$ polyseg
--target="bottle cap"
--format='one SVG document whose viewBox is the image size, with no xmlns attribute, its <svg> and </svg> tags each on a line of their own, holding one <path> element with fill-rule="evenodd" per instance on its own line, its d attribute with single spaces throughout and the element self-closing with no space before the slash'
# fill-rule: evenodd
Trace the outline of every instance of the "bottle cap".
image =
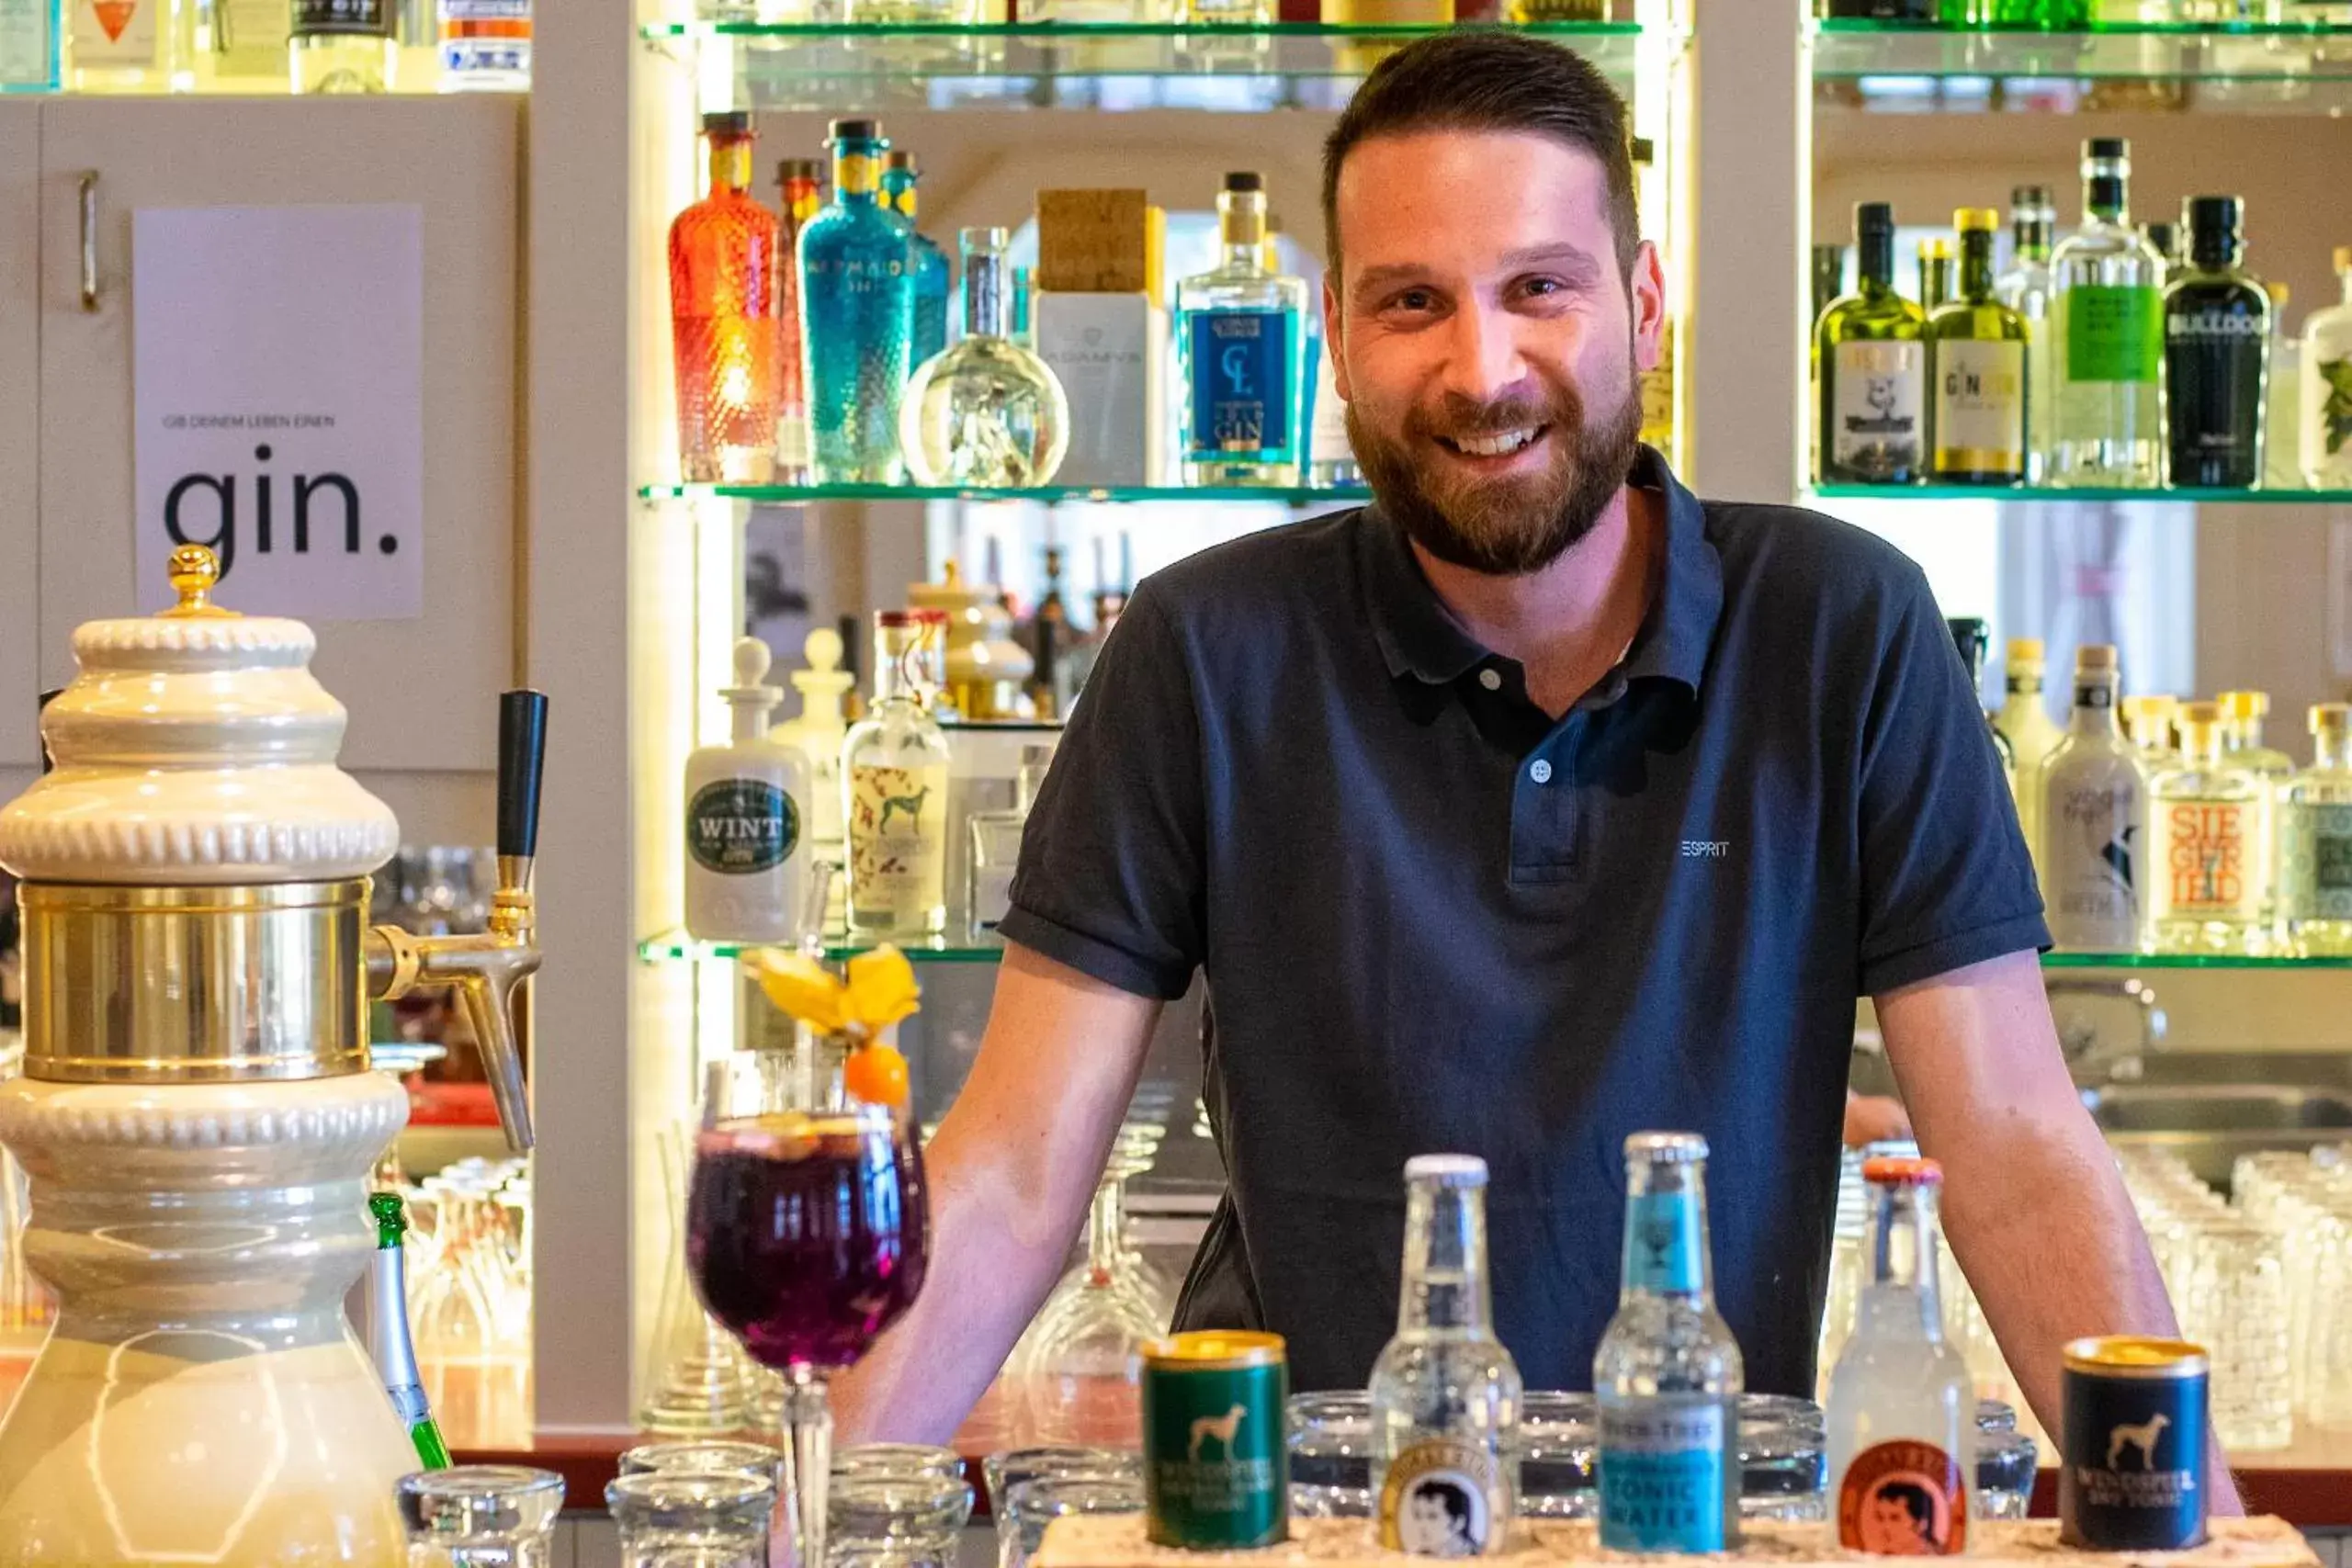
<svg viewBox="0 0 2352 1568">
<path fill-rule="evenodd" d="M 1924 260 L 1940 260 L 1949 261 L 1952 256 L 1952 249 L 1950 240 L 1940 236 L 1931 236 L 1921 240 L 1918 243 L 1918 254 Z"/>
<path fill-rule="evenodd" d="M 2242 226 L 2244 211 L 2242 200 L 2234 196 L 2204 195 L 2190 197 L 2185 204 L 2186 218 L 2193 232 L 2205 233 L 2229 233 L 2236 231 Z"/>
<path fill-rule="evenodd" d="M 836 118 L 830 122 L 829 140 L 835 141 L 880 140 L 881 129 L 877 119 L 858 118 Z"/>
<path fill-rule="evenodd" d="M 749 139 L 754 136 L 752 117 L 748 111 L 736 110 L 708 113 L 702 117 L 702 128 L 705 135 L 716 138 Z"/>
<path fill-rule="evenodd" d="M 886 153 L 885 167 L 894 171 L 903 171 L 910 175 L 919 175 L 920 171 L 916 156 L 910 150 L 894 149 Z"/>
<path fill-rule="evenodd" d="M 2046 658 L 2045 645 L 2041 638 L 2009 638 L 2006 645 L 2006 658 L 2008 663 L 2041 663 Z"/>
<path fill-rule="evenodd" d="M 719 695 L 732 705 L 769 709 L 781 702 L 784 691 L 763 681 L 772 664 L 772 654 L 764 641 L 755 637 L 746 637 L 736 641 L 732 652 L 733 683 L 720 691 Z"/>
<path fill-rule="evenodd" d="M 2012 187 L 2011 203 L 2013 209 L 2047 209 L 2054 206 L 2054 197 L 2051 187 L 2039 185 L 2024 185 Z"/>
<path fill-rule="evenodd" d="M 1264 189 L 1262 177 L 1259 173 L 1251 171 L 1228 172 L 1225 175 L 1222 188 L 1228 192 L 1259 192 Z"/>
<path fill-rule="evenodd" d="M 808 716 L 818 698 L 830 698 L 832 714 L 838 715 L 840 698 L 854 684 L 854 676 L 840 669 L 844 650 L 843 640 L 832 628 L 820 627 L 809 633 L 803 644 L 803 653 L 808 668 L 792 672 L 789 679 L 803 699 L 803 715 Z"/>
<path fill-rule="evenodd" d="M 1854 209 L 1854 226 L 1857 234 L 1884 232 L 1891 234 L 1895 227 L 1894 209 L 1892 204 L 1883 202 L 1865 202 L 1857 204 Z"/>
<path fill-rule="evenodd" d="M 820 183 L 824 177 L 824 166 L 817 160 L 803 158 L 789 158 L 779 161 L 775 177 L 779 185 L 799 182 Z"/>
<path fill-rule="evenodd" d="M 1988 644 L 1988 628 L 1985 620 L 1976 617 L 1948 617 L 1946 623 L 1949 631 L 1964 660 L 1973 664 L 1981 660 Z"/>
<path fill-rule="evenodd" d="M 1942 1173 L 1939 1163 L 1932 1158 L 1918 1157 L 1877 1156 L 1868 1159 L 1863 1163 L 1862 1175 L 1867 1182 L 1879 1185 L 1911 1186 L 1934 1186 L 1941 1184 Z"/>
<path fill-rule="evenodd" d="M 2089 138 L 2084 143 L 2084 157 L 2094 160 L 2118 160 L 2128 159 L 2130 152 L 2129 140 L 2122 138 Z"/>
<path fill-rule="evenodd" d="M 2178 707 L 2177 699 L 2171 694 L 2154 694 L 2129 696 L 2122 699 L 2120 708 L 2125 717 L 2134 721 L 2169 721 Z"/>
<path fill-rule="evenodd" d="M 1482 1158 L 1466 1155 L 1433 1154 L 1415 1156 L 1408 1161 L 1404 1173 L 1408 1183 L 1430 1184 L 1451 1190 L 1483 1188 L 1488 1181 L 1488 1168 Z"/>
<path fill-rule="evenodd" d="M 2266 717 L 2269 710 L 2270 701 L 2267 694 L 2256 691 L 2227 691 L 2219 694 L 2217 705 L 2222 713 L 2233 719 L 2242 720 Z"/>
<path fill-rule="evenodd" d="M 2270 299 L 2275 312 L 2283 311 L 2291 300 L 2291 289 L 2286 283 L 2278 281 L 2266 281 L 2263 286 Z"/>
<path fill-rule="evenodd" d="M 2177 256 L 2178 248 L 2176 226 L 2170 222 L 2157 220 L 2142 225 L 2142 232 L 2148 244 L 2161 254 L 2168 258 Z"/>
<path fill-rule="evenodd" d="M 1648 1163 L 1694 1163 L 1708 1158 L 1709 1146 L 1703 1135 L 1695 1133 L 1650 1131 L 1633 1134 L 1623 1143 L 1626 1160 Z"/>
<path fill-rule="evenodd" d="M 2117 649 L 2111 645 L 2086 644 L 2077 647 L 2075 665 L 2078 671 L 2097 673 L 2110 673 L 2116 671 L 2119 664 Z"/>
<path fill-rule="evenodd" d="M 2181 703 L 2177 711 L 2177 722 L 2184 728 L 2211 728 L 2221 724 L 2223 716 L 2223 706 L 2220 702 L 2198 700 Z"/>
<path fill-rule="evenodd" d="M 2352 246 L 2335 246 L 2332 253 L 2332 269 L 2340 273 L 2352 270 Z"/>
<path fill-rule="evenodd" d="M 2352 728 L 2352 704 L 2335 703 L 2324 703 L 2312 705 L 2309 711 L 2308 722 L 2310 730 L 2315 734 L 2324 731 L 2340 731 Z"/>
<path fill-rule="evenodd" d="M 1973 232 L 1997 233 L 2000 226 L 2000 217 L 1996 209 L 1978 208 L 1962 208 L 1954 212 L 1954 228 L 1962 234 Z"/>
</svg>

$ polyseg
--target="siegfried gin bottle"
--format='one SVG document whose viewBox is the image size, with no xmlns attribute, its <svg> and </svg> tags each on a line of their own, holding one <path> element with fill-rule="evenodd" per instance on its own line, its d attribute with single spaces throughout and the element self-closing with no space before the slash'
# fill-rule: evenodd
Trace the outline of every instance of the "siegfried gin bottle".
<svg viewBox="0 0 2352 1568">
<path fill-rule="evenodd" d="M 831 121 L 834 198 L 799 231 L 800 328 L 814 478 L 820 484 L 898 484 L 904 477 L 899 441 L 899 399 L 910 371 L 914 310 L 913 276 L 909 267 L 911 229 L 879 196 L 887 142 L 874 119 L 843 118 Z"/>
<path fill-rule="evenodd" d="M 2150 488 L 2160 482 L 2164 263 L 2129 220 L 2129 144 L 2121 138 L 2093 138 L 2084 147 L 2085 219 L 2082 229 L 2057 248 L 2052 265 L 2056 290 L 2052 326 L 2058 385 L 2053 423 L 2052 480 L 2069 486 Z"/>
<path fill-rule="evenodd" d="M 1304 279 L 1276 273 L 1266 265 L 1267 202 L 1261 177 L 1254 172 L 1227 173 L 1217 200 L 1224 262 L 1213 271 L 1183 279 L 1178 286 L 1176 326 L 1182 392 L 1180 417 L 1184 480 L 1187 485 L 1295 487 L 1300 481 L 1306 436 L 1303 404 L 1307 293 Z"/>
<path fill-rule="evenodd" d="M 2352 954 L 2352 706 L 2332 703 L 2312 705 L 2308 718 L 2315 743 L 2312 768 L 2295 774 L 2279 793 L 2280 873 L 2278 897 L 2282 934 L 2290 953 L 2300 956 Z"/>
<path fill-rule="evenodd" d="M 2033 848 L 2053 942 L 2063 950 L 2094 953 L 2138 952 L 2143 935 L 2148 783 L 2138 750 L 2122 733 L 2117 716 L 2118 660 L 2115 647 L 2091 644 L 2077 649 L 2073 704 L 2067 733 L 2041 765 L 2041 841 Z"/>
<path fill-rule="evenodd" d="M 2263 479 L 2271 324 L 2270 300 L 2263 287 L 2244 271 L 2243 205 L 2233 196 L 2199 196 L 2187 202 L 2190 236 L 2188 261 L 2166 289 L 2165 405 L 2168 484 L 2177 488 L 2256 488 Z"/>
<path fill-rule="evenodd" d="M 2004 486 L 2022 483 L 2027 472 L 2029 400 L 2027 356 L 2030 332 L 2020 315 L 1994 296 L 1993 252 L 1999 215 L 1990 209 L 1962 209 L 1954 214 L 1961 248 L 1957 297 L 1932 310 L 1927 328 L 1930 419 L 1931 477 L 1936 482 Z"/>
<path fill-rule="evenodd" d="M 1942 1171 L 1931 1159 L 1876 1157 L 1862 1166 L 1872 1208 L 1868 1244 L 1869 1269 L 1853 1330 L 1832 1371 L 1826 1413 L 1830 1498 L 1841 1547 L 1883 1555 L 1950 1555 L 1965 1550 L 1977 1406 L 1966 1360 L 1945 1337 L 1939 1290 L 1936 1202 Z"/>
<path fill-rule="evenodd" d="M 1854 209 L 1859 280 L 1856 292 L 1834 301 L 1822 314 L 1816 330 L 1820 397 L 1819 477 L 1824 483 L 1907 484 L 1920 480 L 1925 464 L 1926 391 L 1923 313 L 1896 292 L 1894 284 L 1894 215 L 1888 203 L 1861 203 Z"/>
<path fill-rule="evenodd" d="M 949 747 L 929 706 L 941 685 L 946 615 L 937 610 L 888 610 L 876 612 L 874 697 L 865 718 L 849 730 L 843 740 L 843 812 L 848 847 L 849 922 L 852 934 L 861 938 L 919 939 L 939 934 L 944 930 Z"/>
<path fill-rule="evenodd" d="M 1604 1550 L 1689 1553 L 1725 1551 L 1737 1544 L 1740 1475 L 1737 1403 L 1745 1382 L 1742 1353 L 1714 1305 L 1704 1191 L 1705 1138 L 1694 1133 L 1634 1134 L 1624 1143 L 1628 1186 L 1620 1306 L 1598 1348 L 1593 1374 L 1599 1417 L 1600 1541 Z"/>
<path fill-rule="evenodd" d="M 1486 1163 L 1473 1156 L 1429 1155 L 1408 1160 L 1407 1215 L 1397 1333 L 1381 1353 L 1368 1384 L 1373 1448 L 1371 1475 L 1380 1541 L 1386 1549 L 1423 1556 L 1458 1557 L 1498 1554 L 1505 1551 L 1518 1495 L 1516 1440 L 1522 1382 L 1510 1354 L 1494 1336 L 1485 1229 Z"/>
<path fill-rule="evenodd" d="M 2178 709 L 2182 755 L 2177 767 L 2158 773 L 2151 787 L 2154 845 L 2151 895 L 2152 933 L 2157 953 L 2256 953 L 2263 944 L 2264 870 L 2258 850 L 2267 785 L 2258 774 L 2234 764 L 2223 754 L 2223 710 L 2218 702 L 2188 702 Z"/>
</svg>

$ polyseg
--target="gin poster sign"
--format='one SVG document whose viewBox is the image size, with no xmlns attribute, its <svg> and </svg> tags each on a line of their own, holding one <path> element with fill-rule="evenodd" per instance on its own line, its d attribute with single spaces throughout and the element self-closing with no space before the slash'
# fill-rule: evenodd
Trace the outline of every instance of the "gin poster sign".
<svg viewBox="0 0 2352 1568">
<path fill-rule="evenodd" d="M 413 204 L 137 210 L 132 220 L 137 582 L 163 581 L 169 552 L 185 542 L 208 545 L 220 557 L 224 602 L 241 611 L 323 620 L 416 618 L 423 613 L 423 214 Z"/>
</svg>

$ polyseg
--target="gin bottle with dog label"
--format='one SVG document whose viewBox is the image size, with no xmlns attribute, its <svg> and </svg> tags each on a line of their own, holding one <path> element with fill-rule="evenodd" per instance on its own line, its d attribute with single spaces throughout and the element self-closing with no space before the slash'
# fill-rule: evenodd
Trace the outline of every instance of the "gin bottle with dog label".
<svg viewBox="0 0 2352 1568">
<path fill-rule="evenodd" d="M 849 864 L 849 925 L 857 939 L 921 939 L 944 931 L 949 748 L 930 707 L 940 691 L 947 616 L 940 610 L 889 610 L 876 613 L 874 696 L 866 719 L 851 728 L 843 739 L 842 789 Z"/>
<path fill-rule="evenodd" d="M 1516 1363 L 1494 1333 L 1486 1250 L 1484 1194 L 1488 1172 L 1483 1160 L 1468 1156 L 1430 1155 L 1407 1164 L 1408 1201 L 1398 1332 L 1383 1351 L 1370 1376 L 1372 1474 L 1379 1539 L 1385 1549 L 1423 1556 L 1457 1557 L 1504 1552 L 1518 1494 L 1516 1432 L 1522 1387 Z"/>
</svg>

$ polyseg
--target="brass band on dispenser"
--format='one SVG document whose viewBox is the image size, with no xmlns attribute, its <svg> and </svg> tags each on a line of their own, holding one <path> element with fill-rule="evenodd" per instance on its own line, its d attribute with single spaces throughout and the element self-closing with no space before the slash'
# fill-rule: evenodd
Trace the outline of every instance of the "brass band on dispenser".
<svg viewBox="0 0 2352 1568">
<path fill-rule="evenodd" d="M 161 887 L 25 883 L 17 890 L 23 919 L 25 1074 L 49 1082 L 175 1083 L 306 1079 L 361 1073 L 368 1066 L 362 939 L 370 882 L 356 880 L 237 886 Z"/>
</svg>

